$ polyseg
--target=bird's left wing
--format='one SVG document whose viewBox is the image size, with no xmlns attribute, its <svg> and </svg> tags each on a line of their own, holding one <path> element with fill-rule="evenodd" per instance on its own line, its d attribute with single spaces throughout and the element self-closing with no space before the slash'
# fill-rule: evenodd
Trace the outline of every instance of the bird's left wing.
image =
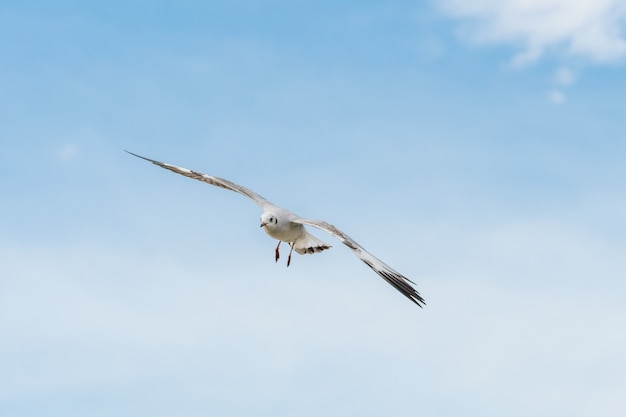
<svg viewBox="0 0 626 417">
<path fill-rule="evenodd" d="M 420 307 L 425 306 L 425 301 L 412 285 L 414 283 L 377 258 L 367 251 L 360 245 L 350 237 L 334 226 L 324 221 L 297 218 L 292 220 L 293 222 L 311 226 L 324 231 L 336 237 L 356 254 L 356 256 L 360 259 L 380 276 L 405 296 Z"/>
<path fill-rule="evenodd" d="M 264 208 L 273 204 L 255 192 L 247 188 L 222 178 L 205 174 L 188 169 L 180 167 L 154 160 L 126 151 L 127 153 L 150 162 L 158 166 L 184 176 L 210 184 L 219 187 L 239 193 L 249 198 L 256 203 L 259 207 Z"/>
</svg>

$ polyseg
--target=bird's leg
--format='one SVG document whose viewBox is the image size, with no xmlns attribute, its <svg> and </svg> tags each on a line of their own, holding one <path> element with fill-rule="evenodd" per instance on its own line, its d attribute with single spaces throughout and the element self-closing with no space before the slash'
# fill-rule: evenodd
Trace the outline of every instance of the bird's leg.
<svg viewBox="0 0 626 417">
<path fill-rule="evenodd" d="M 290 243 L 290 247 L 291 247 L 288 257 L 287 263 L 287 267 L 289 267 L 291 259 L 291 257 L 295 244 L 296 243 Z"/>
<path fill-rule="evenodd" d="M 275 249 L 275 259 L 276 263 L 278 261 L 280 256 L 279 250 L 280 244 L 283 242 L 279 240 L 278 244 Z"/>
</svg>

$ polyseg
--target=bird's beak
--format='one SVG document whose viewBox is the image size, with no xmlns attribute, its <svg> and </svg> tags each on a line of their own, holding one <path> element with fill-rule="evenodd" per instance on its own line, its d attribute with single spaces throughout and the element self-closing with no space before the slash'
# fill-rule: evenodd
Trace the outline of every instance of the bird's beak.
<svg viewBox="0 0 626 417">
<path fill-rule="evenodd" d="M 263 227 L 267 225 L 267 223 L 265 222 L 261 222 L 260 227 Z"/>
</svg>

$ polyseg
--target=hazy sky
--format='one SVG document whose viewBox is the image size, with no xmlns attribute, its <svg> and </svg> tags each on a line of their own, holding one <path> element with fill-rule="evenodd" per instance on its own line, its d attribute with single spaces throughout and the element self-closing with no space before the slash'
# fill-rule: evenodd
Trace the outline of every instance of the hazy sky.
<svg viewBox="0 0 626 417">
<path fill-rule="evenodd" d="M 0 413 L 3 417 L 386 416 L 623 416 L 626 411 L 626 138 L 626 1 L 618 0 L 245 1 L 4 1 L 0 7 L 0 210 Z M 274 262 L 274 242 L 259 227 L 259 209 L 243 197 L 171 173 L 123 153 L 123 149 L 235 181 L 305 217 L 328 220 L 416 283 L 428 305 L 421 311 L 370 270 L 336 239 L 316 231 L 334 249 L 312 256 L 295 256 L 290 267 Z"/>
</svg>

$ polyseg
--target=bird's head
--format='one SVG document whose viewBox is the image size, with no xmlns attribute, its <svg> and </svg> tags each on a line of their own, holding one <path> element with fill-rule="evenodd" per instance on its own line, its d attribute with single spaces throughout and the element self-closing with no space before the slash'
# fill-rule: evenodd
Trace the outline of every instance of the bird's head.
<svg viewBox="0 0 626 417">
<path fill-rule="evenodd" d="M 260 227 L 264 227 L 271 228 L 275 227 L 278 223 L 278 220 L 276 215 L 270 212 L 264 212 L 261 217 L 260 220 L 261 222 Z"/>
</svg>

